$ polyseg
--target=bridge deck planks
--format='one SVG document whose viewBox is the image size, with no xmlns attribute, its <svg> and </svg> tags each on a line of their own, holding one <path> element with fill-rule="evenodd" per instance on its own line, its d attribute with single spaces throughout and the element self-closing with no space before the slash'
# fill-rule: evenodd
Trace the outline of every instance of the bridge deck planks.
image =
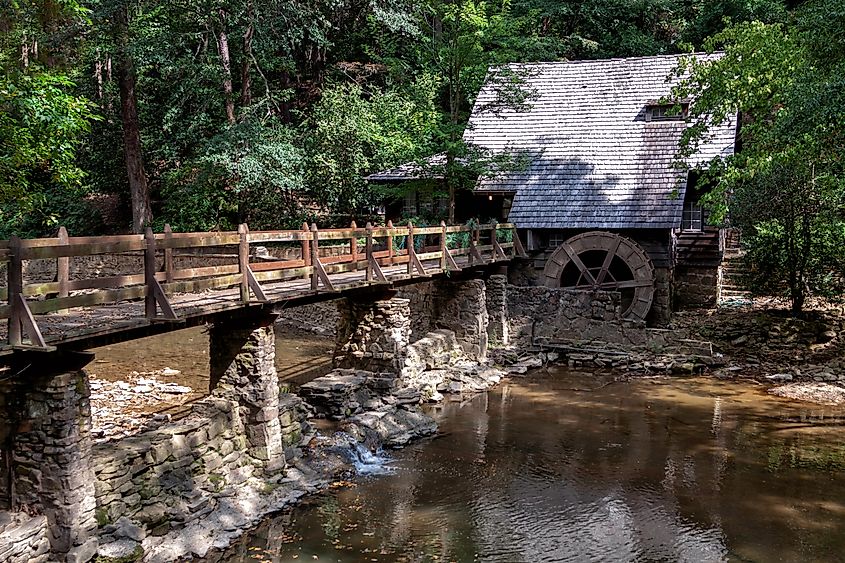
<svg viewBox="0 0 845 563">
<path fill-rule="evenodd" d="M 366 270 L 361 270 L 329 274 L 329 278 L 336 291 L 330 293 L 321 286 L 316 292 L 312 290 L 310 278 L 261 283 L 261 287 L 269 302 L 265 304 L 251 301 L 249 305 L 241 303 L 239 286 L 196 293 L 183 293 L 170 296 L 170 303 L 181 322 L 163 321 L 150 321 L 145 318 L 144 299 L 95 306 L 75 308 L 53 313 L 36 315 L 36 320 L 48 345 L 64 345 L 81 348 L 107 341 L 119 341 L 138 337 L 133 331 L 157 325 L 150 333 L 158 333 L 207 322 L 214 316 L 229 311 L 233 312 L 251 307 L 294 305 L 317 295 L 324 299 L 344 297 L 344 291 L 375 284 L 366 281 Z M 388 286 L 394 282 L 408 280 L 407 264 L 381 266 L 388 283 L 380 282 Z M 427 276 L 413 276 L 421 282 L 436 276 L 446 275 L 440 268 L 439 258 L 423 261 Z M 469 266 L 467 255 L 456 255 L 455 260 L 459 268 L 478 267 L 493 263 L 489 260 Z M 0 340 L 5 340 L 8 325 L 0 322 Z M 11 347 L 0 345 L 0 354 L 11 353 Z"/>
</svg>

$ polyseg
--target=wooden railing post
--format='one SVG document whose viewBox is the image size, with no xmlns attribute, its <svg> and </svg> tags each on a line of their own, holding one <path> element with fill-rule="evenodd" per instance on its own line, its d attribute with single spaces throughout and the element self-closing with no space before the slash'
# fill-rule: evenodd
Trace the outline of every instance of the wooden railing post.
<svg viewBox="0 0 845 563">
<path fill-rule="evenodd" d="M 172 283 L 174 280 L 173 273 L 174 269 L 173 256 L 173 250 L 171 246 L 173 237 L 171 226 L 169 224 L 165 224 L 164 228 L 165 240 L 164 260 L 165 278 L 165 283 Z"/>
<path fill-rule="evenodd" d="M 394 243 L 392 231 L 394 227 L 391 220 L 388 220 L 387 225 L 388 230 L 390 234 L 387 238 L 388 265 L 394 265 L 394 257 L 395 253 L 394 248 Z"/>
<path fill-rule="evenodd" d="M 310 264 L 313 268 L 311 275 L 311 290 L 315 292 L 318 288 L 318 279 L 317 263 L 319 259 L 318 229 L 316 223 L 313 223 L 310 230 L 313 238 L 310 247 Z"/>
<path fill-rule="evenodd" d="M 144 259 L 144 269 L 146 290 L 145 297 L 145 315 L 147 319 L 152 319 L 156 317 L 155 279 L 156 267 L 156 248 L 155 237 L 151 227 L 147 227 L 145 231 L 145 239 L 146 243 Z"/>
<path fill-rule="evenodd" d="M 249 280 L 248 276 L 249 262 L 249 230 L 246 223 L 238 225 L 238 231 L 240 238 L 238 250 L 239 270 L 241 275 L 240 290 L 240 297 L 242 302 L 249 303 Z"/>
<path fill-rule="evenodd" d="M 69 257 L 59 257 L 57 260 L 57 271 L 58 293 L 58 298 L 63 298 L 68 297 L 69 293 Z M 59 229 L 58 234 L 59 244 L 66 245 L 68 244 L 68 233 L 65 227 L 61 226 Z"/>
<path fill-rule="evenodd" d="M 358 271 L 357 261 L 358 263 L 358 250 L 357 239 L 355 231 L 357 229 L 357 225 L 355 221 L 351 221 L 351 228 L 353 233 L 350 239 L 350 251 L 352 258 L 352 271 Z"/>
<path fill-rule="evenodd" d="M 22 297 L 23 289 L 23 284 L 21 250 L 21 239 L 14 235 L 10 237 L 9 244 L 10 256 L 8 264 L 8 302 L 10 311 L 10 315 L 8 321 L 8 342 L 10 346 L 20 346 L 22 343 L 22 329 L 21 316 L 22 312 L 18 306 L 18 300 Z"/>
<path fill-rule="evenodd" d="M 408 232 L 406 245 L 408 254 L 407 273 L 409 276 L 413 276 L 413 258 L 415 254 L 414 243 L 414 228 L 413 223 L 409 221 L 408 226 Z"/>
<path fill-rule="evenodd" d="M 446 271 L 447 267 L 447 229 L 445 221 L 441 221 L 440 226 L 441 226 L 440 247 L 441 256 L 440 257 L 440 265 L 441 271 Z"/>
<path fill-rule="evenodd" d="M 302 239 L 302 259 L 306 267 L 311 266 L 311 257 L 310 242 L 306 239 Z M 303 222 L 302 231 L 307 234 L 310 234 L 310 230 L 306 222 Z M 306 271 L 305 277 L 310 276 Z"/>
<path fill-rule="evenodd" d="M 375 259 L 373 255 L 373 226 L 369 221 L 366 225 L 366 253 L 368 265 L 366 269 L 366 281 L 369 282 L 373 280 L 373 268 L 371 265 Z"/>
</svg>

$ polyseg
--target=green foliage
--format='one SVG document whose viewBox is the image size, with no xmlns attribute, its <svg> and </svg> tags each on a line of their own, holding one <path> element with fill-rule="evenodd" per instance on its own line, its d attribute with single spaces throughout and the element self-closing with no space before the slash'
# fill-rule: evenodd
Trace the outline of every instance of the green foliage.
<svg viewBox="0 0 845 563">
<path fill-rule="evenodd" d="M 427 151 L 437 117 L 433 101 L 433 85 L 437 82 L 430 76 L 424 75 L 406 91 L 366 92 L 358 85 L 348 84 L 337 85 L 325 91 L 302 128 L 308 157 L 307 180 L 311 194 L 331 211 L 349 218 L 370 213 L 380 202 L 380 197 L 371 189 L 364 178 L 367 174 L 388 168 L 423 156 Z"/>
<path fill-rule="evenodd" d="M 75 85 L 63 65 L 65 57 L 71 54 L 69 40 L 62 46 L 55 43 L 56 37 L 76 25 L 84 23 L 86 12 L 77 2 L 67 1 L 50 6 L 27 2 L 3 3 L 3 33 L 0 37 L 0 204 L 4 204 L 0 213 L 0 222 L 12 229 L 27 217 L 33 210 L 48 204 L 47 195 L 53 188 L 73 189 L 80 186 L 85 173 L 77 166 L 76 154 L 94 116 L 92 104 L 74 92 Z"/>
<path fill-rule="evenodd" d="M 238 223 L 246 222 L 254 229 L 298 228 L 307 217 L 307 211 L 302 207 L 304 152 L 294 145 L 292 132 L 284 127 L 271 127 L 249 122 L 239 124 L 213 137 L 198 151 L 198 155 L 175 170 L 168 177 L 164 188 L 165 204 L 161 219 L 177 231 L 228 230 L 235 229 Z"/>
<path fill-rule="evenodd" d="M 708 137 L 708 131 L 738 111 L 742 117 L 741 150 L 729 158 L 708 163 L 708 176 L 716 186 L 704 199 L 717 222 L 728 219 L 742 230 L 753 275 L 748 278 L 749 288 L 758 292 L 784 292 L 791 299 L 794 313 L 799 314 L 808 294 L 839 295 L 845 270 L 841 251 L 845 229 L 845 84 L 845 42 L 840 31 L 845 23 L 845 9 L 836 0 L 818 0 L 802 5 L 788 24 L 741 23 L 730 27 L 706 42 L 709 49 L 722 48 L 725 56 L 710 62 L 686 61 L 678 71 L 692 73 L 673 93 L 679 98 L 694 97 L 689 113 L 694 122 L 685 135 L 681 158 L 693 154 Z"/>
<path fill-rule="evenodd" d="M 367 174 L 442 153 L 446 162 L 428 171 L 446 177 L 442 190 L 454 200 L 455 191 L 472 187 L 478 174 L 519 165 L 520 155 L 493 156 L 463 142 L 463 134 L 478 91 L 485 79 L 495 87 L 495 102 L 481 111 L 526 107 L 532 101 L 523 76 L 508 69 L 507 63 L 570 58 L 646 55 L 678 51 L 685 42 L 700 47 L 705 37 L 723 30 L 725 16 L 737 22 L 754 20 L 788 23 L 781 0 L 643 0 L 639 1 L 509 0 L 384 0 L 356 3 L 345 0 L 253 0 L 157 2 L 142 0 L 63 0 L 59 2 L 4 2 L 0 57 L 0 227 L 7 232 L 44 234 L 65 222 L 75 235 L 100 230 L 85 200 L 92 193 L 119 194 L 129 202 L 118 78 L 121 60 L 133 61 L 143 159 L 157 225 L 168 221 L 176 230 L 228 229 L 245 220 L 255 229 L 297 226 L 305 218 L 340 224 L 371 217 L 385 196 L 362 180 Z M 796 124 L 816 122 L 815 107 L 831 111 L 825 130 L 807 134 L 842 141 L 831 99 L 841 99 L 843 71 L 828 68 L 826 60 L 841 60 L 841 38 L 820 36 L 809 50 L 819 53 L 814 64 L 839 82 L 814 82 L 807 68 L 805 104 L 791 103 L 789 116 Z M 842 10 L 832 4 L 802 7 L 802 29 L 831 26 Z M 228 67 L 220 46 L 228 45 Z M 233 108 L 234 120 L 227 117 L 226 104 Z M 422 218 L 436 224 L 443 216 Z"/>
</svg>

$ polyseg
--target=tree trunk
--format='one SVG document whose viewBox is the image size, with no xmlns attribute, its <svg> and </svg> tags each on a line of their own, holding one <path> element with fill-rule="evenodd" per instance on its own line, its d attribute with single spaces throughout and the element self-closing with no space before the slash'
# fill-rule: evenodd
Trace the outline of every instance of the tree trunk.
<svg viewBox="0 0 845 563">
<path fill-rule="evenodd" d="M 217 35 L 217 45 L 223 71 L 223 77 L 222 86 L 224 97 L 226 115 L 228 123 L 235 124 L 235 118 L 233 94 L 233 86 L 231 68 L 231 61 L 227 35 L 225 31 L 225 12 L 221 10 L 220 12 L 221 28 Z"/>
<path fill-rule="evenodd" d="M 135 92 L 136 80 L 134 65 L 132 58 L 128 50 L 128 14 L 122 12 L 124 20 L 120 22 L 123 28 L 122 33 L 123 47 L 118 64 L 118 79 L 121 104 L 121 115 L 123 127 L 124 153 L 131 198 L 132 210 L 132 228 L 134 233 L 142 233 L 152 218 L 147 179 L 144 168 L 139 122 L 137 110 L 137 101 Z"/>
<path fill-rule="evenodd" d="M 247 6 L 247 16 L 249 21 L 243 36 L 243 58 L 241 64 L 241 92 L 240 101 L 242 107 L 248 107 L 252 100 L 250 71 L 252 56 L 252 43 L 254 32 L 254 25 L 253 21 L 254 15 L 254 10 L 253 3 L 249 2 Z"/>
</svg>

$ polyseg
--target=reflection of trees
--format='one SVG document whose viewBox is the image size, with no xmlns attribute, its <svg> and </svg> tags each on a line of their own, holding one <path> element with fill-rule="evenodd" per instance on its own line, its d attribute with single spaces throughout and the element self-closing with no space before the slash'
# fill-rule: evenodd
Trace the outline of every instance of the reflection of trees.
<svg viewBox="0 0 845 563">
<path fill-rule="evenodd" d="M 464 405 L 446 403 L 440 425 L 446 437 L 412 446 L 396 454 L 400 467 L 396 475 L 363 482 L 355 493 L 363 502 L 357 521 L 376 535 L 367 541 L 405 555 L 407 560 L 472 560 L 477 552 L 481 560 L 513 562 L 583 558 L 707 561 L 729 557 L 753 560 L 801 560 L 811 553 L 830 560 L 845 548 L 845 537 L 837 531 L 845 510 L 845 482 L 837 474 L 845 465 L 845 444 L 835 428 L 810 427 L 818 418 L 826 422 L 824 410 L 807 417 L 799 406 L 766 398 L 744 386 L 702 380 L 617 384 L 586 393 L 572 389 L 597 386 L 592 375 L 592 385 L 574 385 L 572 378 L 529 379 L 508 383 Z M 339 510 L 326 507 L 320 515 L 330 523 Z M 340 539 L 347 543 L 351 536 L 341 528 Z M 344 512 L 349 499 L 340 496 Z"/>
</svg>

